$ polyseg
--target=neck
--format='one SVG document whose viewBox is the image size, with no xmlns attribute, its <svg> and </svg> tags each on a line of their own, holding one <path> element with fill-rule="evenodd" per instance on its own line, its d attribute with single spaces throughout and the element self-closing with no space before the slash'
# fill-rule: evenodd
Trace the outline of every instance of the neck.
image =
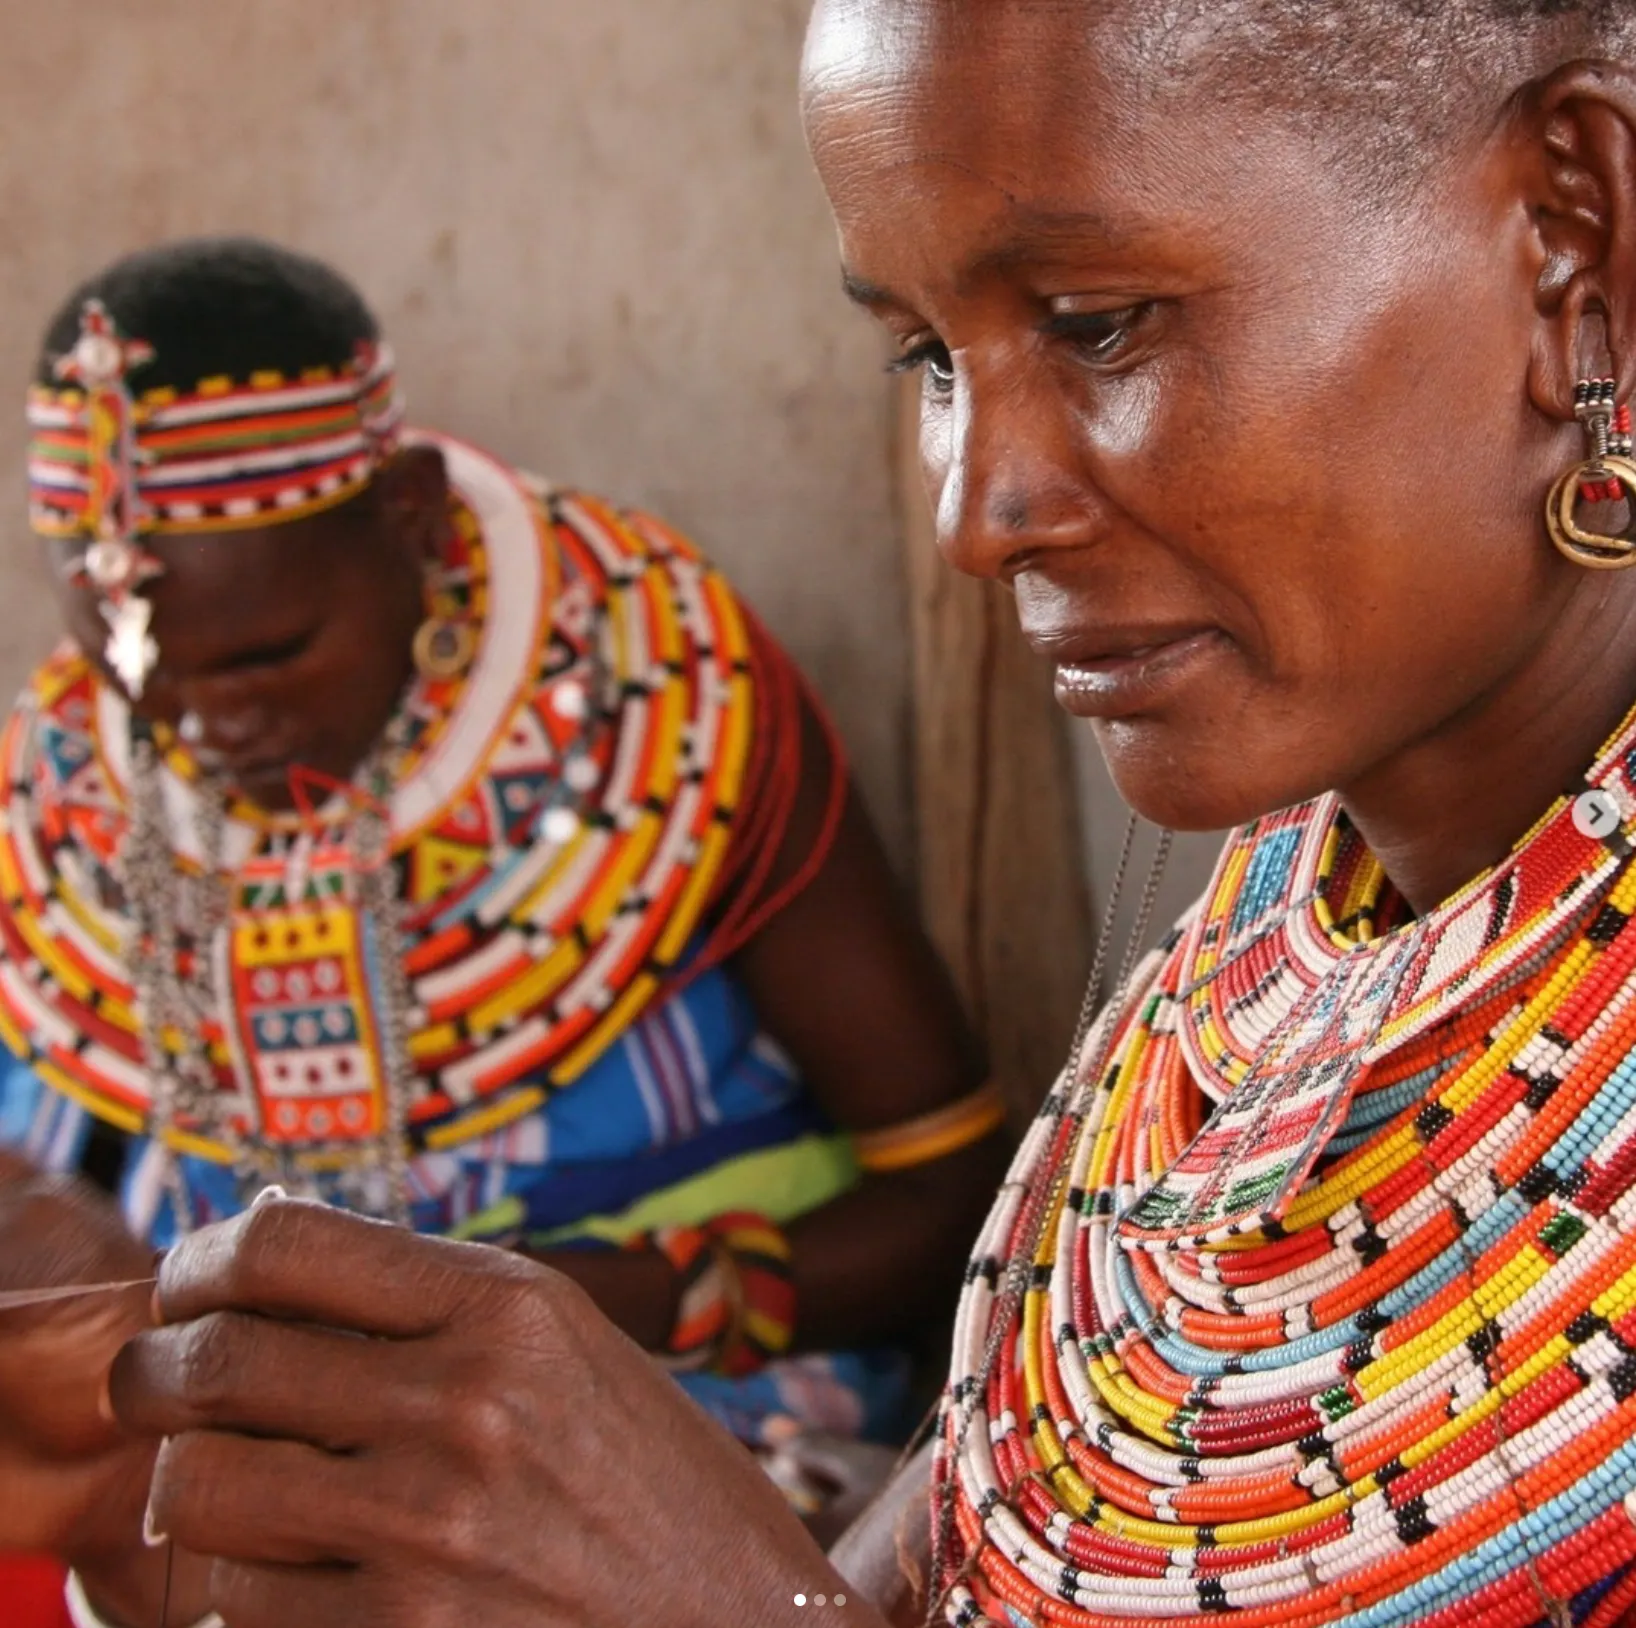
<svg viewBox="0 0 1636 1628">
<path fill-rule="evenodd" d="M 1504 857 L 1554 801 L 1572 787 L 1636 701 L 1636 592 L 1603 590 L 1598 583 L 1579 612 L 1557 620 L 1550 637 L 1519 670 L 1429 735 L 1341 792 L 1343 805 L 1396 887 L 1419 914 L 1434 908 Z"/>
</svg>

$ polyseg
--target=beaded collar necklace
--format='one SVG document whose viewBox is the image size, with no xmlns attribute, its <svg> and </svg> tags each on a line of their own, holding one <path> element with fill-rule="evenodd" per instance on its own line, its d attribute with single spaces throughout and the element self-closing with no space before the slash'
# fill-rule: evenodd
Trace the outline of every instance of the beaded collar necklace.
<svg viewBox="0 0 1636 1628">
<path fill-rule="evenodd" d="M 1035 1126 L 982 1238 L 962 1305 L 938 1475 L 954 1528 L 937 1615 L 964 1625 L 1004 1620 L 1076 1627 L 1233 1613 L 1254 1624 L 1408 1624 L 1613 1622 L 1636 1592 L 1636 1237 L 1636 867 L 1629 866 L 1635 725 L 1627 721 L 1580 786 L 1552 808 L 1505 862 L 1425 918 L 1379 932 L 1383 881 L 1330 799 L 1259 822 L 1233 837 L 1199 913 L 1108 1027 L 1104 1053 Z M 1576 799 L 1593 790 L 1613 799 L 1624 820 L 1602 838 L 1574 819 Z M 1022 1250 L 1033 1270 L 1019 1311 L 1001 1291 L 1003 1263 Z"/>
<path fill-rule="evenodd" d="M 191 1156 L 237 1166 L 251 1145 L 320 1178 L 355 1167 L 360 1181 L 381 1187 L 380 1139 L 393 1119 L 394 957 L 380 923 L 393 913 L 412 990 L 409 1045 L 415 1064 L 405 1141 L 410 1152 L 445 1152 L 519 1121 L 579 1078 L 668 984 L 708 920 L 741 821 L 774 808 L 771 771 L 753 756 L 761 707 L 783 704 L 732 591 L 685 542 L 644 517 L 625 517 L 584 493 L 541 493 L 474 449 L 438 436 L 472 533 L 462 563 L 482 627 L 473 664 L 452 693 L 411 700 L 411 738 L 390 743 L 390 798 L 335 798 L 303 859 L 302 832 L 228 808 L 220 818 L 197 780 L 167 761 L 159 774 L 168 887 L 186 912 L 152 904 L 139 945 L 182 923 L 178 975 L 213 985 L 196 1044 L 175 1020 L 156 1025 L 169 1051 L 207 1052 L 215 1094 L 191 1106 L 173 1093 L 174 1147 Z M 163 1109 L 143 1037 L 153 958 L 136 948 L 117 870 L 138 798 L 127 707 L 70 652 L 43 666 L 0 738 L 7 783 L 0 824 L 0 1040 L 52 1087 L 128 1132 L 151 1131 Z M 360 808 L 389 802 L 391 866 L 361 863 Z M 215 918 L 188 900 L 231 878 L 231 920 L 197 940 L 190 924 Z M 398 889 L 393 912 L 361 899 L 366 874 Z M 155 1011 L 189 998 L 165 987 Z M 196 943 L 208 943 L 210 967 L 193 962 Z"/>
</svg>

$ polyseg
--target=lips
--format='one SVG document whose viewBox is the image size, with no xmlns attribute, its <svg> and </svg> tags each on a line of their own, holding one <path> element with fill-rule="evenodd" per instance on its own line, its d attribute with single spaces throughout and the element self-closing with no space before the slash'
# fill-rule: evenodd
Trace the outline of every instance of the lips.
<svg viewBox="0 0 1636 1628">
<path fill-rule="evenodd" d="M 1056 663 L 1056 693 L 1059 704 L 1076 716 L 1097 719 L 1128 718 L 1176 703 L 1184 689 L 1227 652 L 1230 643 L 1219 629 L 1201 624 L 1133 624 L 1089 629 L 1024 629 L 1031 645 Z"/>
<path fill-rule="evenodd" d="M 281 801 L 288 799 L 291 774 L 300 758 L 294 751 L 242 753 L 214 752 L 200 747 L 195 753 L 196 760 L 206 772 L 222 776 L 240 791 L 258 802 Z"/>
<path fill-rule="evenodd" d="M 1204 623 L 1110 625 L 1099 628 L 1053 628 L 1024 626 L 1024 635 L 1035 650 L 1060 666 L 1093 667 L 1100 664 L 1144 658 L 1164 648 L 1217 630 Z"/>
<path fill-rule="evenodd" d="M 208 770 L 227 774 L 236 778 L 263 779 L 272 774 L 286 771 L 293 760 L 289 754 L 241 754 L 227 753 L 200 748 L 195 753 L 198 762 Z"/>
</svg>

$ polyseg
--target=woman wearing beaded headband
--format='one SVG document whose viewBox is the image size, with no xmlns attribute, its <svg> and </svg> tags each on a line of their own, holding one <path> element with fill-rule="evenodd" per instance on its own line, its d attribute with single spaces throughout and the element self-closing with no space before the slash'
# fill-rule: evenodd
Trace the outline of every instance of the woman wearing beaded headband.
<svg viewBox="0 0 1636 1628">
<path fill-rule="evenodd" d="M 907 1375 L 897 1344 L 952 1291 L 999 1120 L 939 971 L 898 907 L 822 713 L 775 645 L 690 545 L 657 520 L 528 480 L 450 438 L 403 430 L 390 356 L 355 293 L 324 267 L 259 242 L 173 244 L 120 262 L 74 295 L 51 327 L 30 408 L 32 520 L 47 538 L 73 644 L 39 670 L 1 738 L 9 797 L 0 821 L 0 1032 L 15 1059 L 0 1083 L 0 1139 L 44 1171 L 80 1171 L 115 1193 L 131 1231 L 151 1246 L 239 1212 L 268 1182 L 428 1231 L 505 1244 L 556 1264 L 744 1440 L 767 1446 L 797 1425 L 845 1436 L 891 1432 Z M 0 1252 L 10 1274 L 51 1255 L 52 1227 L 14 1194 Z"/>
<path fill-rule="evenodd" d="M 1007 584 L 1071 711 L 1090 720 L 1127 799 L 1167 825 L 1237 827 L 1206 896 L 1086 1037 L 1004 1184 L 967 1276 L 934 1463 L 895 1505 L 920 1504 L 922 1612 L 964 1628 L 1096 1628 L 1227 1619 L 1264 1628 L 1609 1628 L 1636 1620 L 1636 593 L 1628 406 L 1636 383 L 1636 23 L 1601 0 L 1097 0 L 820 0 L 804 73 L 808 130 L 837 218 L 846 284 L 923 376 L 923 457 L 949 562 Z M 659 1388 L 567 1284 L 297 1206 L 275 1204 L 164 1263 L 156 1329 L 119 1356 L 111 1406 L 130 1431 L 170 1438 L 151 1490 L 157 1526 L 221 1560 L 212 1596 L 235 1623 L 476 1620 L 502 1628 L 882 1624 L 752 1478 Z M 414 1439 L 443 1465 L 479 1422 L 485 1444 L 458 1475 L 461 1545 L 417 1501 L 430 1481 L 404 1443 L 448 1373 L 474 1392 Z M 340 1432 L 313 1379 L 377 1406 L 371 1421 Z M 412 1269 L 440 1287 L 411 1312 L 375 1286 Z M 320 1346 L 259 1312 L 387 1338 Z M 513 1334 L 499 1366 L 480 1362 L 498 1316 Z M 337 1547 L 323 1533 L 361 1510 Z"/>
</svg>

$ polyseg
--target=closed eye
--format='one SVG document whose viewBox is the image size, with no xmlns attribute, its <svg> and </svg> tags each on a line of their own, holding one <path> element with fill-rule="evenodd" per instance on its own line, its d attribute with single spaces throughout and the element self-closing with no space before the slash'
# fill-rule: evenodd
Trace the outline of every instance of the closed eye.
<svg viewBox="0 0 1636 1628">
<path fill-rule="evenodd" d="M 940 340 L 929 338 L 911 346 L 887 364 L 887 371 L 894 374 L 907 374 L 925 370 L 928 377 L 928 383 L 937 393 L 947 393 L 954 385 L 954 372 L 952 359 L 947 348 Z"/>
<path fill-rule="evenodd" d="M 1054 312 L 1043 326 L 1047 335 L 1071 341 L 1087 362 L 1102 363 L 1112 361 L 1122 353 L 1156 309 L 1156 302 L 1148 301 L 1109 311 L 1086 311 L 1066 310 Z"/>
<path fill-rule="evenodd" d="M 310 648 L 316 636 L 313 630 L 287 639 L 249 647 L 236 652 L 213 665 L 211 670 L 217 673 L 240 672 L 254 669 L 275 667 L 296 659 Z"/>
</svg>

